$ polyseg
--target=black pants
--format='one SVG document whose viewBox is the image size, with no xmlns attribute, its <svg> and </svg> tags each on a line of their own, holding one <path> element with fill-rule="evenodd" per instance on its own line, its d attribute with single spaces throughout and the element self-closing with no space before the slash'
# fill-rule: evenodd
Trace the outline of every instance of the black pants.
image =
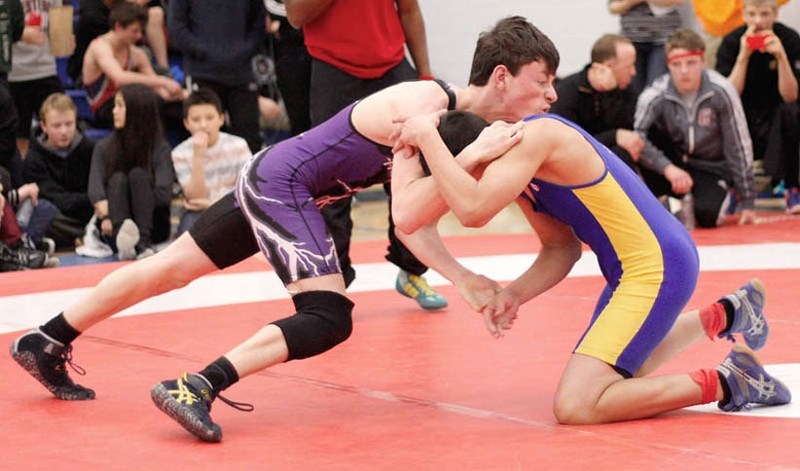
<svg viewBox="0 0 800 471">
<path fill-rule="evenodd" d="M 374 79 L 358 79 L 322 61 L 312 58 L 312 65 L 310 95 L 310 112 L 312 125 L 320 124 L 351 103 L 394 84 L 417 78 L 417 73 L 405 59 L 381 77 Z M 353 224 L 350 214 L 352 198 L 346 198 L 324 208 L 322 212 L 335 243 L 336 248 L 345 282 L 349 285 L 356 276 L 349 255 L 351 236 Z M 386 258 L 405 271 L 418 275 L 423 274 L 427 269 L 397 238 L 394 231 L 395 226 L 390 211 L 388 232 L 390 244 Z M 385 183 L 384 189 L 389 197 L 389 207 L 391 208 L 390 185 Z"/>
<path fill-rule="evenodd" d="M 747 121 L 753 144 L 754 158 L 763 160 L 765 173 L 778 179 L 784 178 L 786 188 L 800 188 L 800 131 L 800 125 L 798 121 L 798 103 L 787 104 L 783 103 L 772 109 L 746 109 Z"/>
<path fill-rule="evenodd" d="M 230 118 L 230 132 L 247 140 L 251 153 L 261 149 L 263 142 L 259 130 L 258 91 L 254 82 L 235 86 L 231 86 L 203 78 L 192 77 L 192 88 L 207 88 L 213 90 L 219 97 L 225 110 Z"/>
<path fill-rule="evenodd" d="M 114 237 L 125 219 L 132 219 L 138 227 L 140 234 L 140 245 L 145 246 L 151 242 L 155 201 L 152 177 L 143 168 L 135 167 L 126 174 L 118 171 L 111 176 L 106 189 L 107 193 L 109 216 L 114 229 Z"/>
<path fill-rule="evenodd" d="M 311 71 L 311 58 L 304 44 L 303 30 L 293 28 L 286 19 L 282 19 L 278 38 L 274 39 L 274 49 L 277 84 L 288 114 L 292 135 L 297 135 L 309 129 L 311 125 L 309 102 Z"/>
<path fill-rule="evenodd" d="M 725 178 L 709 172 L 692 168 L 684 168 L 690 175 L 693 181 L 692 193 L 694 202 L 695 218 L 698 227 L 709 228 L 716 227 L 721 215 L 723 204 L 728 194 L 728 185 Z M 642 175 L 647 185 L 657 197 L 665 195 L 680 198 L 685 195 L 679 195 L 672 192 L 671 185 L 663 176 L 647 169 L 642 168 Z"/>
</svg>

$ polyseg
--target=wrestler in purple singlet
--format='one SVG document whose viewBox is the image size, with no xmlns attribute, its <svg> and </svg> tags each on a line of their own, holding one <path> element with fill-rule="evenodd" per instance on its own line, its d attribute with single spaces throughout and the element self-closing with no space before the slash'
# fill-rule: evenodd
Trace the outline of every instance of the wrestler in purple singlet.
<svg viewBox="0 0 800 471">
<path fill-rule="evenodd" d="M 352 104 L 324 123 L 290 140 L 283 141 L 254 155 L 242 171 L 237 185 L 236 196 L 241 208 L 251 225 L 259 246 L 285 285 L 301 279 L 341 272 L 334 244 L 319 209 L 328 204 L 362 190 L 374 184 L 389 181 L 392 158 L 391 149 L 368 139 L 355 130 L 351 122 Z"/>
</svg>

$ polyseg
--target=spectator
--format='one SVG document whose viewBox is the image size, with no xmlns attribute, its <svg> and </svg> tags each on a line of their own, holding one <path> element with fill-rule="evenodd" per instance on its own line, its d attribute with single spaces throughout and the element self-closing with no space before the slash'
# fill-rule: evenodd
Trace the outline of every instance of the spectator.
<svg viewBox="0 0 800 471">
<path fill-rule="evenodd" d="M 303 28 L 307 49 L 312 58 L 310 90 L 310 111 L 311 123 L 314 127 L 326 120 L 350 103 L 391 85 L 407 80 L 432 77 L 428 56 L 423 16 L 416 0 L 350 0 L 303 2 L 288 0 L 286 4 L 288 18 L 292 25 Z M 403 295 L 414 298 L 424 309 L 439 309 L 447 306 L 447 301 L 429 286 L 423 275 L 427 268 L 395 236 L 393 219 L 389 214 L 389 243 L 387 259 L 400 268 L 395 288 Z M 356 276 L 349 255 L 350 241 L 353 224 L 350 214 L 352 197 L 348 197 L 323 208 L 323 214 L 334 241 L 346 284 L 350 284 Z M 416 67 L 416 71 L 405 57 L 406 45 Z M 384 189 L 388 195 L 391 187 L 385 183 Z"/>
<path fill-rule="evenodd" d="M 141 38 L 147 19 L 146 11 L 136 3 L 122 2 L 113 7 L 109 16 L 109 23 L 113 26 L 110 31 L 94 39 L 85 53 L 83 68 L 83 84 L 87 91 L 90 105 L 99 126 L 110 127 L 113 123 L 112 111 L 114 104 L 112 99 L 119 87 L 131 83 L 142 83 L 153 88 L 161 99 L 162 117 L 166 126 L 171 129 L 182 130 L 180 103 L 186 96 L 181 85 L 172 78 L 156 75 L 145 53 L 134 44 Z"/>
<path fill-rule="evenodd" d="M 24 19 L 21 3 L 17 0 L 0 0 L 0 169 L 5 169 L 10 173 L 12 182 L 15 187 L 22 183 L 21 170 L 21 159 L 16 147 L 15 136 L 17 125 L 17 115 L 8 86 L 8 73 L 11 68 L 12 49 L 11 45 L 22 37 L 24 26 Z"/>
<path fill-rule="evenodd" d="M 34 248 L 29 233 L 38 231 L 43 234 L 48 222 L 48 217 L 52 217 L 55 209 L 52 205 L 48 206 L 45 204 L 39 205 L 37 200 L 38 190 L 36 184 L 26 184 L 17 189 L 10 189 L 10 175 L 4 169 L 0 168 L 0 272 L 32 269 L 58 266 L 59 260 L 55 257 L 50 257 L 47 252 Z M 30 207 L 30 211 L 21 225 L 14 208 L 21 202 L 27 202 Z"/>
<path fill-rule="evenodd" d="M 685 0 L 608 0 L 608 7 L 610 13 L 620 15 L 621 33 L 632 41 L 636 49 L 636 68 L 637 72 L 633 87 L 637 94 L 650 84 L 654 80 L 667 72 L 664 49 L 664 43 L 667 36 L 682 26 L 682 19 L 677 9 Z"/>
<path fill-rule="evenodd" d="M 715 227 L 723 221 L 728 207 L 728 187 L 731 182 L 743 210 L 738 223 L 755 223 L 752 148 L 741 102 L 730 82 L 717 72 L 705 68 L 704 42 L 697 32 L 683 29 L 675 32 L 667 38 L 666 51 L 670 73 L 657 80 L 640 95 L 637 105 L 635 129 L 649 138 L 657 148 L 648 146 L 642 154 L 642 162 L 651 171 L 643 171 L 645 180 L 656 195 L 682 196 L 690 193 L 694 202 L 694 218 L 700 227 Z"/>
<path fill-rule="evenodd" d="M 158 115 L 158 98 L 152 88 L 143 84 L 133 83 L 121 87 L 114 97 L 114 132 L 95 145 L 90 172 L 88 193 L 98 219 L 99 229 L 104 241 L 116 249 L 118 258 L 122 260 L 145 257 L 156 253 L 150 244 L 164 240 L 154 235 L 163 233 L 164 226 L 169 227 L 169 209 L 174 173 L 170 158 L 170 147 L 164 139 Z M 159 217 L 164 211 L 156 211 L 159 207 L 167 209 L 165 219 Z"/>
<path fill-rule="evenodd" d="M 13 43 L 13 66 L 8 78 L 18 117 L 17 138 L 17 145 L 21 156 L 26 156 L 28 149 L 33 117 L 49 94 L 63 91 L 64 87 L 57 75 L 55 57 L 51 54 L 47 28 L 51 2 L 38 2 L 24 1 L 23 5 L 25 14 L 28 20 L 21 40 Z"/>
<path fill-rule="evenodd" d="M 800 145 L 797 116 L 798 80 L 800 76 L 800 35 L 792 29 L 777 21 L 778 9 L 776 0 L 745 0 L 743 10 L 745 25 L 734 30 L 724 37 L 718 49 L 716 70 L 727 77 L 741 96 L 756 158 L 762 159 L 766 173 L 778 179 L 783 178 L 786 190 L 787 210 L 791 213 L 800 213 L 800 168 L 798 164 Z"/>
<path fill-rule="evenodd" d="M 228 113 L 232 133 L 244 138 L 253 153 L 263 146 L 259 130 L 258 92 L 254 80 L 252 60 L 264 40 L 265 34 L 265 12 L 262 0 L 170 0 L 169 5 L 169 18 L 168 27 L 170 42 L 183 53 L 185 70 L 190 89 L 210 88 L 221 98 L 224 110 Z"/>
<path fill-rule="evenodd" d="M 636 51 L 630 40 L 621 35 L 607 34 L 599 38 L 594 44 L 591 51 L 591 63 L 585 66 L 583 70 L 558 81 L 556 87 L 558 99 L 551 108 L 551 112 L 558 114 L 578 124 L 609 148 L 635 171 L 645 140 L 632 129 L 636 104 L 636 94 L 630 85 L 635 74 Z"/>
<path fill-rule="evenodd" d="M 225 122 L 221 101 L 213 91 L 202 88 L 191 93 L 184 103 L 184 124 L 192 136 L 178 145 L 172 152 L 172 160 L 176 175 L 182 189 L 184 212 L 181 217 L 177 232 L 178 236 L 189 228 L 205 209 L 222 197 L 233 191 L 240 171 L 251 155 L 247 142 L 242 138 L 219 131 Z"/>
<path fill-rule="evenodd" d="M 164 29 L 165 15 L 164 10 L 159 0 L 81 0 L 77 24 L 75 28 L 76 38 L 76 46 L 75 51 L 69 60 L 67 70 L 69 76 L 76 82 L 82 82 L 81 77 L 83 65 L 83 59 L 90 44 L 95 38 L 108 32 L 111 26 L 108 21 L 110 10 L 115 4 L 125 1 L 134 1 L 147 9 L 148 27 L 145 32 L 147 44 L 153 55 L 153 63 L 158 69 L 158 73 L 163 74 L 169 69 L 166 34 Z"/>
<path fill-rule="evenodd" d="M 39 198 L 55 204 L 58 209 L 58 213 L 47 234 L 54 240 L 57 247 L 64 248 L 73 246 L 76 239 L 81 237 L 87 224 L 92 217 L 94 209 L 88 197 L 88 183 L 94 143 L 82 135 L 77 128 L 77 109 L 71 98 L 63 93 L 55 93 L 46 98 L 39 111 L 41 130 L 34 138 L 24 163 L 23 172 L 25 181 L 36 183 L 39 188 Z"/>
</svg>

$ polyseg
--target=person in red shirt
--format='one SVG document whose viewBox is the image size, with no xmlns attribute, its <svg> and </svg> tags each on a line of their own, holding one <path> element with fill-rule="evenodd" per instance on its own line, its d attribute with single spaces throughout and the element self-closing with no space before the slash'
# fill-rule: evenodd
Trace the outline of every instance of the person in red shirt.
<svg viewBox="0 0 800 471">
<path fill-rule="evenodd" d="M 287 19 L 295 27 L 302 28 L 307 49 L 312 59 L 309 96 L 311 125 L 315 126 L 323 122 L 351 103 L 389 86 L 408 80 L 432 78 L 428 55 L 423 15 L 416 0 L 285 0 Z M 397 291 L 416 300 L 423 309 L 434 310 L 446 307 L 448 301 L 429 286 L 423 275 L 427 269 L 394 235 L 394 223 L 390 214 L 388 235 L 390 242 L 386 258 L 400 268 L 396 284 Z M 355 277 L 349 255 L 350 242 L 353 224 L 350 214 L 352 198 L 347 197 L 325 208 L 323 214 L 334 240 L 346 283 L 351 284 Z M 407 45 L 414 66 L 407 59 L 404 52 Z M 384 184 L 385 194 L 390 195 L 389 184 Z"/>
</svg>

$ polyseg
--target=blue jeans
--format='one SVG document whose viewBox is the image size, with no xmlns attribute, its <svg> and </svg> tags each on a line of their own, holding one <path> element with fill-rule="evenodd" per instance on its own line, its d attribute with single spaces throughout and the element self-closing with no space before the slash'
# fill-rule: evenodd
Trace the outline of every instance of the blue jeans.
<svg viewBox="0 0 800 471">
<path fill-rule="evenodd" d="M 36 206 L 33 205 L 30 199 L 26 199 L 17 210 L 17 218 L 20 228 L 31 240 L 37 244 L 41 242 L 53 220 L 54 220 L 59 210 L 53 203 L 45 199 L 39 199 Z"/>
</svg>

